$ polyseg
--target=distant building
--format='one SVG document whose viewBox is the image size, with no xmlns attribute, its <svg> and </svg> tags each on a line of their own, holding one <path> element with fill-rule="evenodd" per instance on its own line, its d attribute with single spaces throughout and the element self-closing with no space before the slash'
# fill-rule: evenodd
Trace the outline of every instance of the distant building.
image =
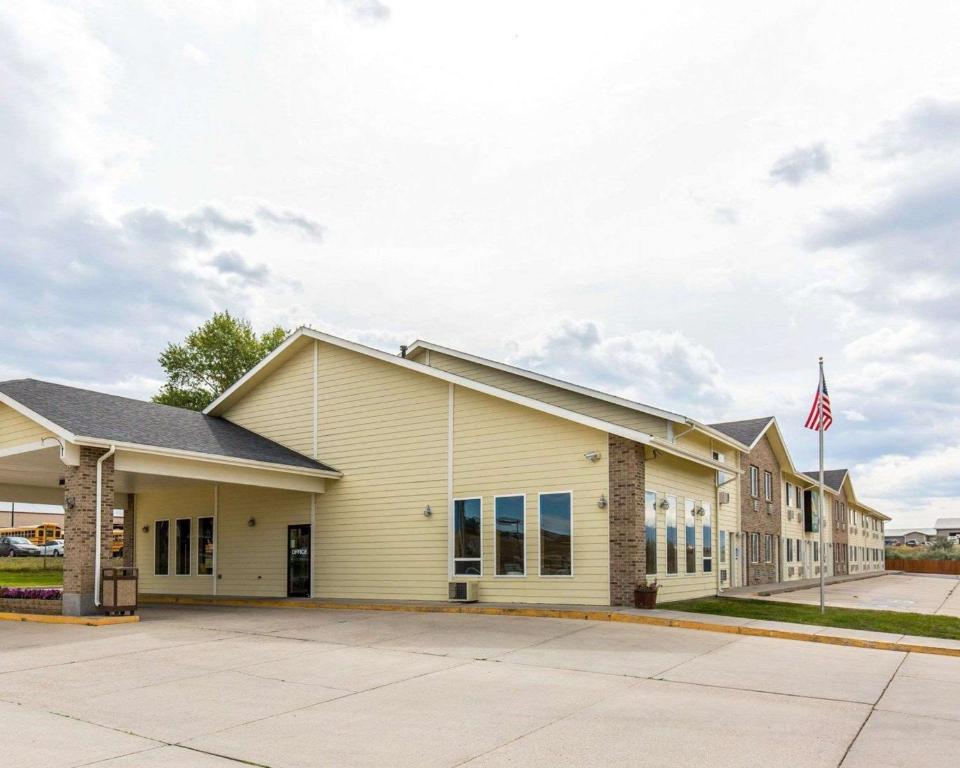
<svg viewBox="0 0 960 768">
<path fill-rule="evenodd" d="M 925 546 L 928 542 L 938 534 L 936 528 L 922 528 L 920 529 L 887 529 L 885 532 L 885 545 L 890 546 Z"/>
<path fill-rule="evenodd" d="M 946 537 L 956 542 L 960 542 L 960 518 L 955 517 L 953 518 L 941 518 L 936 521 L 935 526 L 937 535 Z"/>
</svg>

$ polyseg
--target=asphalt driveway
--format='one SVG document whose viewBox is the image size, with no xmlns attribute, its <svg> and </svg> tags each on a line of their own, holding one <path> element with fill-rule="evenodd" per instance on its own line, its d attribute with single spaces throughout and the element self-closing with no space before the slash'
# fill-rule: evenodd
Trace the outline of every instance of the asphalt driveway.
<svg viewBox="0 0 960 768">
<path fill-rule="evenodd" d="M 5 725 L 4 767 L 77 766 L 227 767 L 248 763 L 269 766 L 642 766 L 646 765 L 775 766 L 940 766 L 960 749 L 960 659 L 629 624 L 477 615 L 209 607 L 146 608 L 141 624 L 97 628 L 0 622 L 0 716 Z"/>
</svg>

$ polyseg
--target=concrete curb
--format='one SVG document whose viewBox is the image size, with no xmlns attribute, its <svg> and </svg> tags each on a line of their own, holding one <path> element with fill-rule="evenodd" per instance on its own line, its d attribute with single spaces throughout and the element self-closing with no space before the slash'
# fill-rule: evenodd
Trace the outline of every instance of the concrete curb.
<svg viewBox="0 0 960 768">
<path fill-rule="evenodd" d="M 939 646 L 900 641 L 888 641 L 830 635 L 823 635 L 787 630 L 714 622 L 704 619 L 682 619 L 646 614 L 628 613 L 610 609 L 489 606 L 481 604 L 421 604 L 353 602 L 256 598 L 228 598 L 206 599 L 202 597 L 158 595 L 146 596 L 141 595 L 140 604 L 314 609 L 319 610 L 356 610 L 397 612 L 470 614 L 552 618 L 603 621 L 671 627 L 684 629 L 809 642 L 860 648 L 960 657 L 960 647 Z"/>
<path fill-rule="evenodd" d="M 65 624 L 91 626 L 104 626 L 139 622 L 141 618 L 137 615 L 127 616 L 72 616 L 37 614 L 10 613 L 0 613 L 0 620 L 26 622 L 56 624 Z"/>
</svg>

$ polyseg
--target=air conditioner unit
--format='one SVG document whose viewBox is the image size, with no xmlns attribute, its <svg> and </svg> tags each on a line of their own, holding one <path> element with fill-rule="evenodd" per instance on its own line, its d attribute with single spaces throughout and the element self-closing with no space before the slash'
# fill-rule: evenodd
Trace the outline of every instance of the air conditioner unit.
<svg viewBox="0 0 960 768">
<path fill-rule="evenodd" d="M 728 573 L 726 569 L 721 569 L 720 572 L 720 580 L 723 582 L 727 581 L 728 575 Z"/>
<path fill-rule="evenodd" d="M 769 501 L 767 502 L 766 503 L 766 510 L 767 514 L 772 514 L 773 512 L 773 503 Z"/>
<path fill-rule="evenodd" d="M 788 509 L 788 514 L 787 516 L 788 520 L 793 520 L 793 510 Z"/>
<path fill-rule="evenodd" d="M 759 512 L 760 507 L 759 502 L 759 500 L 754 500 L 753 503 L 753 511 L 755 512 Z"/>
<path fill-rule="evenodd" d="M 459 602 L 478 602 L 478 583 L 475 581 L 458 581 L 448 583 L 448 595 L 450 601 Z"/>
<path fill-rule="evenodd" d="M 719 504 L 726 504 L 730 502 L 730 496 L 729 492 L 725 491 L 721 491 L 719 494 Z"/>
</svg>

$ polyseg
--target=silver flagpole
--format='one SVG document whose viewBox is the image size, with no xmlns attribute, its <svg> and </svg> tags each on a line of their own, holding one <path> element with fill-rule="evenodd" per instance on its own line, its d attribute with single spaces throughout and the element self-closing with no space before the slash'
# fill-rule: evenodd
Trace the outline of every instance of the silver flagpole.
<svg viewBox="0 0 960 768">
<path fill-rule="evenodd" d="M 825 600 L 824 596 L 825 582 L 825 570 L 824 566 L 825 558 L 823 539 L 823 532 L 824 520 L 823 516 L 824 498 L 824 431 L 823 408 L 823 358 L 822 355 L 819 359 L 820 378 L 818 395 L 819 435 L 819 486 L 818 509 L 819 555 L 819 564 L 820 588 L 819 597 L 821 614 L 825 612 Z"/>
</svg>

